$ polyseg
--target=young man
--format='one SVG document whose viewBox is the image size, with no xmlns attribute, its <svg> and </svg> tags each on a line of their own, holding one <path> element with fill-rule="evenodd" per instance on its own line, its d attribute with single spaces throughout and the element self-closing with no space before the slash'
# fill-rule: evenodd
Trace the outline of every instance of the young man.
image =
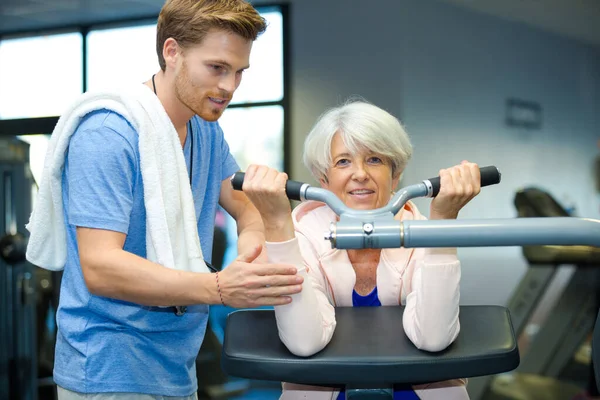
<svg viewBox="0 0 600 400">
<path fill-rule="evenodd" d="M 264 237 L 260 216 L 242 192 L 233 192 L 228 177 L 239 169 L 229 150 L 217 121 L 230 101 L 248 67 L 252 43 L 265 29 L 265 22 L 251 5 L 242 0 L 168 0 L 161 11 L 157 28 L 157 50 L 161 70 L 144 84 L 155 93 L 178 134 L 186 162 L 195 205 L 199 237 L 204 258 L 210 260 L 217 202 L 237 220 L 240 257 L 218 274 L 200 273 L 170 269 L 148 260 L 146 252 L 146 208 L 140 160 L 139 136 L 131 123 L 116 112 L 105 109 L 96 110 L 83 117 L 70 139 L 62 179 L 62 193 L 67 236 L 67 258 L 62 282 L 60 304 L 57 315 L 58 329 L 54 375 L 60 399 L 82 399 L 89 393 L 98 393 L 93 399 L 151 399 L 163 396 L 194 399 L 197 391 L 195 360 L 205 332 L 209 304 L 224 304 L 235 307 L 287 304 L 291 295 L 300 291 L 302 280 L 291 265 L 259 263 Z M 184 314 L 174 312 L 175 305 L 188 307 Z"/>
</svg>

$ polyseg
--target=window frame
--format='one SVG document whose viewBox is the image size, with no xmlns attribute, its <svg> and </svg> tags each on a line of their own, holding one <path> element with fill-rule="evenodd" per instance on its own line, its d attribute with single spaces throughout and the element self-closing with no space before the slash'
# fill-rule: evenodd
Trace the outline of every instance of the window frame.
<svg viewBox="0 0 600 400">
<path fill-rule="evenodd" d="M 291 109 L 290 105 L 291 91 L 290 48 L 290 30 L 289 3 L 267 3 L 254 6 L 260 13 L 275 9 L 281 11 L 282 21 L 283 73 L 283 95 L 281 99 L 276 101 L 249 102 L 230 104 L 227 108 L 248 108 L 278 105 L 283 108 L 283 147 L 282 151 L 284 172 L 290 173 L 290 149 Z M 79 32 L 82 36 L 82 93 L 87 92 L 87 41 L 87 35 L 92 30 L 130 27 L 156 23 L 157 15 L 105 22 L 101 24 L 70 26 L 47 30 L 22 32 L 12 34 L 6 37 L 11 39 L 16 38 L 31 37 L 65 33 Z M 35 134 L 50 134 L 58 122 L 59 116 L 39 117 L 12 119 L 0 119 L 0 136 L 15 136 Z M 0 42 L 4 38 L 0 36 Z"/>
</svg>

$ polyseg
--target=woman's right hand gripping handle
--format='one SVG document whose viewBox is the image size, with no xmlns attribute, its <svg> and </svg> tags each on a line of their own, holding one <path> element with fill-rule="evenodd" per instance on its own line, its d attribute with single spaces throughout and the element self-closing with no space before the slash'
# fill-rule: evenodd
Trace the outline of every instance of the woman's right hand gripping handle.
<svg viewBox="0 0 600 400">
<path fill-rule="evenodd" d="M 298 293 L 302 290 L 303 277 L 297 274 L 298 268 L 286 261 L 265 264 L 254 262 L 262 250 L 259 246 L 252 254 L 242 254 L 220 273 L 218 288 L 225 304 L 234 307 L 252 307 L 266 305 L 283 305 L 291 302 L 291 295 Z M 271 236 L 294 235 L 293 226 L 291 222 L 291 210 L 288 199 L 277 195 L 277 187 L 281 185 L 285 186 L 287 176 L 267 167 L 252 165 L 240 182 L 243 186 L 244 192 L 258 210 L 265 226 L 265 239 L 269 241 L 275 239 Z M 241 185 L 237 188 L 234 184 L 234 189 L 241 190 Z"/>
<path fill-rule="evenodd" d="M 268 261 L 274 263 L 290 263 L 297 268 L 299 277 L 303 278 L 302 291 L 291 296 L 291 304 L 275 307 L 275 312 L 280 339 L 293 354 L 300 356 L 309 356 L 321 350 L 330 340 L 335 326 L 334 311 L 324 295 L 323 290 L 315 279 L 310 276 L 304 266 L 304 262 L 294 230 L 289 199 L 296 197 L 289 193 L 289 183 L 287 175 L 265 166 L 250 165 L 244 175 L 237 173 L 232 180 L 233 189 L 243 190 L 258 210 L 265 226 L 265 233 Z M 331 321 L 326 325 L 325 320 Z"/>
</svg>

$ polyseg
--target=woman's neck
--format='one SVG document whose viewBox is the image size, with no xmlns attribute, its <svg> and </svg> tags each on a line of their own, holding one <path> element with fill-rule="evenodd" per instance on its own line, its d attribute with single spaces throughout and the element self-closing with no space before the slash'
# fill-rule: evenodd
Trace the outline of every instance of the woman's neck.
<svg viewBox="0 0 600 400">
<path fill-rule="evenodd" d="M 347 251 L 349 259 L 353 265 L 353 266 L 357 267 L 361 264 L 370 263 L 374 262 L 376 266 L 379 262 L 381 253 L 381 249 L 351 249 Z"/>
</svg>

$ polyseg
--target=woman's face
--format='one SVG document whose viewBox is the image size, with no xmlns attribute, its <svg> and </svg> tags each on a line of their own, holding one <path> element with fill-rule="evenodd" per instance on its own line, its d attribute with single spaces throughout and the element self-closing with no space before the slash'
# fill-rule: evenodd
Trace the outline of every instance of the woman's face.
<svg viewBox="0 0 600 400">
<path fill-rule="evenodd" d="M 393 179 L 391 162 L 385 157 L 366 149 L 356 154 L 350 154 L 340 134 L 336 133 L 332 141 L 331 149 L 332 163 L 327 172 L 327 180 L 321 179 L 322 187 L 331 191 L 349 207 L 355 209 L 373 209 L 385 206 L 390 200 L 392 191 L 398 183 L 398 178 Z"/>
</svg>

